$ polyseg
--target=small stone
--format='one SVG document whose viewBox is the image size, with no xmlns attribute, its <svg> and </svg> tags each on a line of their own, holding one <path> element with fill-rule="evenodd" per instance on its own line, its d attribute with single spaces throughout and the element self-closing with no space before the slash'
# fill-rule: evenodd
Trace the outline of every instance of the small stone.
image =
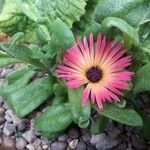
<svg viewBox="0 0 150 150">
<path fill-rule="evenodd" d="M 41 143 L 41 140 L 37 138 L 38 139 L 35 139 L 34 143 L 33 143 L 36 149 L 39 147 L 40 147 Z"/>
<path fill-rule="evenodd" d="M 6 120 L 5 119 L 0 117 L 0 125 L 4 124 Z"/>
<path fill-rule="evenodd" d="M 82 138 L 84 142 L 90 142 L 91 138 L 91 136 L 89 132 L 87 132 L 83 134 Z"/>
<path fill-rule="evenodd" d="M 76 148 L 78 143 L 78 139 L 74 139 L 76 140 L 72 140 L 69 144 L 69 146 L 71 149 L 75 149 Z"/>
<path fill-rule="evenodd" d="M 27 124 L 24 120 L 19 123 L 17 125 L 18 130 L 21 131 L 27 128 Z"/>
<path fill-rule="evenodd" d="M 47 146 L 46 144 L 42 146 L 43 150 L 47 150 L 48 148 L 48 144 Z"/>
<path fill-rule="evenodd" d="M 5 136 L 4 134 L 3 139 L 3 145 L 7 147 L 12 147 L 10 148 L 15 149 L 15 143 L 14 139 L 13 139 L 8 136 Z"/>
<path fill-rule="evenodd" d="M 6 122 L 4 126 L 3 133 L 8 136 L 13 134 L 16 130 L 16 129 L 15 125 L 8 122 Z"/>
<path fill-rule="evenodd" d="M 4 117 L 5 113 L 5 109 L 2 107 L 0 107 L 0 117 Z"/>
<path fill-rule="evenodd" d="M 121 132 L 118 128 L 114 127 L 113 128 L 113 129 L 108 131 L 107 133 L 111 136 L 111 137 L 116 138 Z"/>
<path fill-rule="evenodd" d="M 86 150 L 86 144 L 84 142 L 80 141 L 77 146 L 76 150 Z"/>
<path fill-rule="evenodd" d="M 4 105 L 3 104 L 3 100 L 4 101 L 3 97 L 0 96 L 0 106 Z M 0 82 L 0 84 L 1 84 L 1 83 Z"/>
<path fill-rule="evenodd" d="M 141 139 L 140 138 L 137 134 L 137 136 L 132 135 L 131 137 L 132 141 L 132 144 L 135 149 L 142 149 L 140 150 L 146 149 L 147 145 L 146 147 L 146 142 Z"/>
<path fill-rule="evenodd" d="M 27 142 L 22 138 L 16 138 L 16 148 L 21 150 L 25 148 L 27 144 Z"/>
<path fill-rule="evenodd" d="M 55 141 L 57 142 L 53 142 L 51 145 L 51 150 L 65 150 L 67 146 L 67 143 L 63 142 L 61 142 Z"/>
<path fill-rule="evenodd" d="M 3 133 L 3 131 L 4 130 L 0 129 L 0 137 L 2 137 Z"/>
<path fill-rule="evenodd" d="M 23 133 L 22 137 L 23 135 L 24 139 L 30 143 L 31 143 L 36 139 L 36 135 L 34 134 L 33 130 L 28 130 L 30 131 L 25 131 L 27 132 Z"/>
<path fill-rule="evenodd" d="M 13 121 L 12 117 L 10 115 L 6 114 L 4 118 L 8 121 L 6 122 L 12 123 Z"/>
<path fill-rule="evenodd" d="M 127 145 L 124 141 L 124 143 L 119 144 L 117 147 L 118 150 L 126 150 L 127 149 Z"/>
<path fill-rule="evenodd" d="M 1 136 L 0 138 L 0 146 L 3 142 Z"/>
<path fill-rule="evenodd" d="M 90 143 L 94 145 L 101 141 L 106 137 L 106 133 L 102 133 L 97 135 L 92 135 L 92 137 Z"/>
<path fill-rule="evenodd" d="M 6 110 L 10 109 L 7 103 L 4 103 L 3 106 Z"/>
<path fill-rule="evenodd" d="M 26 146 L 27 150 L 36 150 L 33 144 L 29 144 L 27 145 Z"/>
<path fill-rule="evenodd" d="M 59 136 L 58 139 L 60 141 L 67 141 L 65 140 L 69 137 L 65 134 L 63 134 Z"/>
<path fill-rule="evenodd" d="M 96 142 L 96 146 L 97 150 L 104 150 L 111 149 L 116 146 L 117 146 L 119 142 L 115 139 L 108 136 L 104 137 L 103 139 L 100 139 L 102 140 L 97 143 Z"/>
<path fill-rule="evenodd" d="M 69 137 L 73 139 L 75 139 L 79 137 L 79 130 L 76 128 L 74 127 L 70 129 L 68 133 Z"/>
</svg>

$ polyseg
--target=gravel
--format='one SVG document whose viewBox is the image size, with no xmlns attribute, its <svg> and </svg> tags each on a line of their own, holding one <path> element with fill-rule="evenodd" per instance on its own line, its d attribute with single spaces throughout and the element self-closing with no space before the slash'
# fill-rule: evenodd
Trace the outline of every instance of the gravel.
<svg viewBox="0 0 150 150">
<path fill-rule="evenodd" d="M 24 119 L 19 119 L 9 107 L 2 97 L 0 95 L 0 150 L 5 150 L 5 147 L 11 147 L 12 150 L 70 150 L 74 149 L 79 150 L 150 150 L 150 141 L 147 141 L 142 137 L 139 129 L 131 127 L 116 123 L 117 122 L 110 121 L 106 128 L 104 132 L 97 135 L 91 135 L 88 129 L 79 129 L 77 126 L 73 125 L 57 138 L 53 139 L 49 139 L 45 137 L 41 136 L 41 134 L 34 129 L 34 122 L 33 118 L 43 113 L 42 109 L 35 111 L 28 116 Z M 141 96 L 142 100 L 146 113 L 148 112 L 150 102 L 148 96 L 144 94 Z M 0 71 L 2 75 L 0 73 L 0 83 L 6 76 L 6 74 L 13 70 L 12 66 L 4 69 Z"/>
</svg>

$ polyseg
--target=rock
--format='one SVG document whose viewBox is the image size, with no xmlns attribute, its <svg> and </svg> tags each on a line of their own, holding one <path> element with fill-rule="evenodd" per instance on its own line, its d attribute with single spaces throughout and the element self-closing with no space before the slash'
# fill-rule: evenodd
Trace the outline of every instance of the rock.
<svg viewBox="0 0 150 150">
<path fill-rule="evenodd" d="M 0 107 L 0 117 L 4 117 L 5 113 L 5 109 L 2 107 Z"/>
<path fill-rule="evenodd" d="M 28 130 L 30 131 L 25 131 L 27 132 L 23 133 L 22 137 L 23 135 L 24 139 L 30 143 L 31 143 L 36 139 L 36 135 L 34 134 L 33 130 Z"/>
<path fill-rule="evenodd" d="M 3 104 L 3 100 L 4 101 L 3 97 L 0 96 L 0 106 L 4 105 Z M 0 82 L 0 84 L 1 84 L 1 83 Z"/>
<path fill-rule="evenodd" d="M 2 137 L 3 133 L 3 131 L 4 130 L 0 129 L 0 137 Z"/>
<path fill-rule="evenodd" d="M 42 146 L 42 148 L 43 150 L 47 150 L 48 148 L 48 144 L 47 146 L 46 144 Z"/>
<path fill-rule="evenodd" d="M 12 123 L 13 121 L 13 120 L 10 115 L 6 114 L 4 118 L 8 121 L 6 122 Z"/>
<path fill-rule="evenodd" d="M 80 134 L 78 129 L 74 127 L 70 128 L 70 129 L 68 133 L 69 137 L 73 139 L 75 139 L 79 137 L 79 133 Z"/>
<path fill-rule="evenodd" d="M 41 140 L 37 138 L 38 139 L 35 139 L 34 143 L 33 143 L 36 149 L 38 149 L 38 146 L 39 148 L 41 144 Z"/>
<path fill-rule="evenodd" d="M 27 124 L 26 121 L 22 120 L 21 122 L 16 125 L 19 131 L 21 131 L 27 128 Z"/>
<path fill-rule="evenodd" d="M 132 144 L 135 149 L 143 150 L 147 148 L 146 143 L 146 142 L 141 139 L 137 134 L 137 136 L 133 135 L 131 136 L 132 142 Z"/>
<path fill-rule="evenodd" d="M 16 129 L 15 125 L 8 122 L 6 122 L 3 129 L 3 133 L 8 136 L 12 135 L 16 130 Z"/>
<path fill-rule="evenodd" d="M 10 109 L 7 103 L 4 103 L 3 106 L 6 110 Z"/>
<path fill-rule="evenodd" d="M 103 138 L 100 139 L 102 140 L 97 143 L 96 142 L 96 146 L 97 150 L 104 150 L 111 149 L 116 146 L 117 146 L 119 142 L 115 139 L 111 137 L 107 136 Z"/>
<path fill-rule="evenodd" d="M 82 138 L 84 142 L 90 142 L 91 138 L 91 136 L 89 132 L 87 132 L 83 134 Z"/>
<path fill-rule="evenodd" d="M 58 139 L 60 141 L 67 141 L 65 140 L 69 137 L 68 136 L 67 134 L 63 134 L 59 136 Z"/>
<path fill-rule="evenodd" d="M 15 149 L 15 143 L 14 139 L 13 139 L 8 136 L 4 135 L 3 138 L 3 145 L 7 147 L 12 147 L 10 148 Z"/>
<path fill-rule="evenodd" d="M 113 129 L 106 132 L 111 136 L 111 137 L 116 138 L 121 132 L 118 128 L 114 127 L 113 128 Z"/>
<path fill-rule="evenodd" d="M 69 147 L 72 149 L 76 149 L 78 143 L 78 139 L 74 139 L 76 140 L 72 140 L 69 144 Z"/>
<path fill-rule="evenodd" d="M 57 142 L 53 142 L 51 145 L 51 150 L 65 150 L 67 146 L 67 143 L 63 142 L 61 142 L 55 141 Z"/>
<path fill-rule="evenodd" d="M 6 120 L 5 119 L 0 117 L 0 125 L 4 124 Z"/>
<path fill-rule="evenodd" d="M 86 150 L 86 144 L 82 141 L 80 141 L 77 146 L 76 150 Z"/>
<path fill-rule="evenodd" d="M 1 137 L 0 138 L 0 146 L 3 142 L 3 141 Z"/>
<path fill-rule="evenodd" d="M 118 150 L 126 150 L 127 149 L 127 145 L 124 141 L 123 143 L 119 144 L 117 147 Z"/>
<path fill-rule="evenodd" d="M 25 138 L 23 138 L 19 137 L 21 138 L 16 138 L 16 148 L 21 150 L 25 148 L 27 144 L 27 142 L 23 139 Z"/>
<path fill-rule="evenodd" d="M 105 138 L 106 138 L 106 133 L 102 133 L 97 135 L 92 135 L 92 137 L 90 143 L 94 145 L 101 141 Z"/>
<path fill-rule="evenodd" d="M 27 145 L 26 146 L 27 150 L 36 150 L 33 144 L 29 144 Z"/>
</svg>

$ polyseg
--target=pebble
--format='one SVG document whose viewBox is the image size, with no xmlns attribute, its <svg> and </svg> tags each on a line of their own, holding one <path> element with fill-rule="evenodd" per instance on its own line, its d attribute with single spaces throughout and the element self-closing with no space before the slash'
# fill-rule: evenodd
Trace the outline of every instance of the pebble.
<svg viewBox="0 0 150 150">
<path fill-rule="evenodd" d="M 7 121 L 4 125 L 3 132 L 5 135 L 9 136 L 13 134 L 16 130 L 16 129 L 15 125 L 8 122 Z"/>
<path fill-rule="evenodd" d="M 3 141 L 1 137 L 0 138 L 0 146 L 3 142 Z"/>
<path fill-rule="evenodd" d="M 77 146 L 76 150 L 86 150 L 86 144 L 82 141 L 80 141 Z"/>
<path fill-rule="evenodd" d="M 48 149 L 48 145 L 44 144 L 46 145 L 42 145 L 43 150 L 47 150 Z"/>
<path fill-rule="evenodd" d="M 4 124 L 6 120 L 5 119 L 0 117 L 0 125 Z"/>
<path fill-rule="evenodd" d="M 78 143 L 78 139 L 74 139 L 76 140 L 72 140 L 69 144 L 69 147 L 72 149 L 76 149 Z"/>
<path fill-rule="evenodd" d="M 4 130 L 0 129 L 0 137 L 2 137 L 3 133 L 3 131 Z"/>
<path fill-rule="evenodd" d="M 146 142 L 139 138 L 141 137 L 133 135 L 131 136 L 132 142 L 132 144 L 135 149 L 143 150 L 146 149 Z"/>
<path fill-rule="evenodd" d="M 4 105 L 3 104 L 3 100 L 4 101 L 3 97 L 0 96 L 0 106 Z M 1 84 L 1 83 L 0 82 L 0 84 Z"/>
<path fill-rule="evenodd" d="M 38 139 L 35 139 L 34 143 L 33 143 L 36 149 L 39 147 L 40 147 L 41 143 L 41 140 L 37 138 Z"/>
<path fill-rule="evenodd" d="M 102 139 L 100 139 L 102 140 L 97 143 L 96 142 L 96 146 L 97 150 L 104 150 L 111 149 L 116 146 L 117 146 L 119 142 L 115 139 L 111 137 L 107 136 L 105 137 Z"/>
<path fill-rule="evenodd" d="M 121 132 L 118 128 L 114 127 L 112 128 L 114 129 L 107 131 L 108 135 L 109 135 L 114 138 L 118 137 L 121 133 Z"/>
<path fill-rule="evenodd" d="M 5 109 L 2 107 L 0 107 L 0 117 L 4 117 L 5 113 Z"/>
<path fill-rule="evenodd" d="M 22 120 L 24 121 L 22 121 L 19 123 L 17 125 L 18 130 L 21 131 L 27 128 L 27 124 L 26 121 Z"/>
<path fill-rule="evenodd" d="M 92 135 L 92 137 L 90 143 L 94 145 L 101 141 L 106 137 L 106 133 L 102 133 L 97 135 Z"/>
<path fill-rule="evenodd" d="M 65 140 L 69 137 L 68 136 L 67 134 L 63 134 L 59 136 L 58 139 L 60 141 L 67 141 Z"/>
<path fill-rule="evenodd" d="M 73 139 L 75 139 L 79 137 L 79 133 L 80 134 L 78 129 L 74 127 L 70 128 L 70 130 L 68 132 L 69 137 Z"/>
<path fill-rule="evenodd" d="M 4 134 L 3 139 L 3 145 L 7 147 L 12 147 L 10 148 L 15 149 L 15 143 L 14 139 L 13 139 L 8 136 L 5 136 Z"/>
<path fill-rule="evenodd" d="M 4 118 L 8 121 L 6 122 L 12 123 L 13 121 L 12 117 L 8 114 L 6 114 Z"/>
<path fill-rule="evenodd" d="M 21 150 L 25 148 L 27 144 L 27 142 L 23 139 L 25 138 L 19 137 L 21 138 L 16 138 L 16 148 Z"/>
<path fill-rule="evenodd" d="M 26 146 L 27 150 L 36 150 L 33 144 L 29 144 L 27 145 Z"/>
<path fill-rule="evenodd" d="M 51 145 L 51 150 L 65 150 L 67 146 L 67 143 L 63 142 L 61 142 L 55 141 L 57 142 L 53 142 Z"/>
<path fill-rule="evenodd" d="M 90 142 L 91 138 L 91 136 L 89 132 L 85 132 L 82 137 L 83 141 L 86 142 Z"/>
<path fill-rule="evenodd" d="M 29 130 L 29 131 L 24 132 L 22 135 L 26 141 L 29 141 L 27 142 L 31 143 L 36 139 L 36 135 L 34 134 L 33 130 Z"/>
</svg>

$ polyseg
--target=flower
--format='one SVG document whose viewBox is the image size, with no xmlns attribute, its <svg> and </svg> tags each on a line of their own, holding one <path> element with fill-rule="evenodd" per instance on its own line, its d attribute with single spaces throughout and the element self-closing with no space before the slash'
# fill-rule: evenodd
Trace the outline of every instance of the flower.
<svg viewBox="0 0 150 150">
<path fill-rule="evenodd" d="M 80 38 L 78 38 L 76 43 L 69 49 L 65 52 L 62 61 L 62 65 L 57 66 L 56 72 L 58 73 L 58 77 L 66 80 L 68 88 L 72 89 L 74 88 L 78 88 L 84 84 L 85 88 L 83 92 L 82 101 L 82 105 L 83 107 L 90 98 L 93 104 L 96 102 L 100 110 L 103 111 L 103 107 L 102 103 L 108 101 L 110 102 L 115 101 L 120 101 L 118 96 L 123 94 L 121 90 L 125 89 L 129 91 L 128 81 L 130 81 L 133 73 L 124 69 L 131 64 L 131 56 L 127 56 L 126 53 L 127 49 L 123 49 L 121 43 L 114 41 L 107 40 L 105 36 L 103 36 L 99 33 L 96 44 L 94 44 L 93 34 L 91 32 L 89 39 L 89 45 L 86 37 L 83 38 L 83 44 Z"/>
</svg>

